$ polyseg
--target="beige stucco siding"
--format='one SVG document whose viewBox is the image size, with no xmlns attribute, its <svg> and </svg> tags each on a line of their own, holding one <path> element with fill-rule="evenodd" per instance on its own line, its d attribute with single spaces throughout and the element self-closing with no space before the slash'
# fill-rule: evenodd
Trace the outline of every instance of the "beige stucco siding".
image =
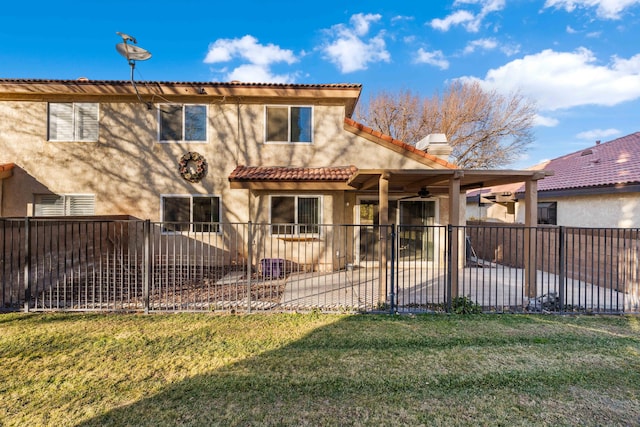
<svg viewBox="0 0 640 427">
<path fill-rule="evenodd" d="M 581 196 L 565 197 L 552 199 L 540 198 L 538 202 L 557 202 L 558 225 L 575 227 L 636 228 L 640 227 L 640 193 L 618 193 L 587 196 Z M 524 214 L 524 203 L 520 202 L 516 207 L 518 222 L 523 222 Z"/>
<path fill-rule="evenodd" d="M 119 102 L 99 103 L 99 138 L 97 142 L 47 142 L 47 102 L 3 101 L 0 107 L 0 163 L 16 163 L 15 175 L 5 180 L 3 190 L 3 216 L 24 216 L 30 214 L 29 206 L 33 203 L 34 194 L 50 193 L 63 194 L 96 194 L 96 215 L 125 214 L 140 218 L 160 220 L 160 194 L 202 194 L 222 196 L 222 221 L 241 222 L 258 219 L 266 220 L 264 204 L 247 190 L 233 190 L 229 188 L 228 176 L 237 165 L 256 165 L 310 167 L 355 165 L 359 168 L 428 168 L 423 164 L 344 130 L 344 105 L 313 105 L 314 132 L 312 144 L 264 144 L 265 106 L 260 104 L 208 103 L 207 143 L 158 143 L 158 108 L 148 110 L 144 104 Z M 178 160 L 187 151 L 197 151 L 208 160 L 209 173 L 200 183 L 189 183 L 178 174 Z M 350 209 L 344 210 L 347 202 L 353 207 L 353 198 L 345 199 L 344 192 L 322 192 L 324 205 L 323 222 L 351 222 Z"/>
</svg>

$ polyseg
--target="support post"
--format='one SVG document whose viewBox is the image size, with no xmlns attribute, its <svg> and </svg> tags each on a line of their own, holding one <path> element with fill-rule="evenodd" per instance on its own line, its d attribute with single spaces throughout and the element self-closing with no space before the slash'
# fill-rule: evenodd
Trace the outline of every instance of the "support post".
<svg viewBox="0 0 640 427">
<path fill-rule="evenodd" d="M 388 213 L 389 207 L 388 197 L 389 181 L 389 175 L 386 173 L 382 173 L 379 179 L 379 238 L 380 256 L 379 275 L 378 298 L 378 302 L 381 306 L 386 302 L 387 284 L 387 228 L 389 221 L 389 217 Z"/>
<path fill-rule="evenodd" d="M 459 253 L 461 245 L 460 246 L 461 221 L 460 217 L 461 213 L 460 202 L 460 179 L 464 176 L 462 171 L 456 171 L 449 181 L 449 223 L 453 229 L 450 238 L 450 253 L 449 253 L 451 269 L 450 270 L 450 298 L 452 299 L 458 296 L 458 286 L 460 262 L 461 258 Z"/>
<path fill-rule="evenodd" d="M 525 232 L 524 239 L 525 295 L 529 298 L 535 298 L 537 293 L 536 276 L 536 261 L 537 213 L 537 179 L 527 179 L 525 182 Z"/>
<path fill-rule="evenodd" d="M 397 263 L 396 254 L 396 244 L 395 246 L 396 238 L 396 233 L 395 224 L 391 224 L 391 257 L 390 280 L 390 292 L 389 296 L 390 300 L 390 314 L 393 314 L 395 311 L 395 300 L 396 296 L 395 291 L 395 283 L 396 261 Z"/>
</svg>

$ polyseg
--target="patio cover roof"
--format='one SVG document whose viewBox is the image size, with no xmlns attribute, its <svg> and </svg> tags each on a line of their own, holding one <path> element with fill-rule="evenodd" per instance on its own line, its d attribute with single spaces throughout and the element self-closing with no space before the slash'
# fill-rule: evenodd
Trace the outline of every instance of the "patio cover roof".
<svg viewBox="0 0 640 427">
<path fill-rule="evenodd" d="M 477 188 L 513 183 L 520 183 L 529 180 L 538 180 L 551 175 L 551 171 L 529 170 L 498 170 L 434 169 L 362 169 L 357 171 L 347 180 L 347 185 L 357 190 L 363 191 L 379 189 L 379 177 L 385 177 L 388 181 L 388 192 L 393 193 L 410 193 L 419 191 L 423 187 L 427 187 L 432 194 L 448 194 L 451 179 L 459 180 L 461 191 Z"/>
</svg>

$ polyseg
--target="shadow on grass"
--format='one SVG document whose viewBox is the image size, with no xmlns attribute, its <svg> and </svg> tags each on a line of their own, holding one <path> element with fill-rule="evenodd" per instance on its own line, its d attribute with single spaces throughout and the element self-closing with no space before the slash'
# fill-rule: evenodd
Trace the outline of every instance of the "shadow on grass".
<svg viewBox="0 0 640 427">
<path fill-rule="evenodd" d="M 503 423 L 513 416 L 511 424 L 534 423 L 541 419 L 560 424 L 577 422 L 575 408 L 570 405 L 554 408 L 552 418 L 544 418 L 547 409 L 543 402 L 557 394 L 566 394 L 569 388 L 626 387 L 633 389 L 640 379 L 640 372 L 631 372 L 625 367 L 600 366 L 571 363 L 571 351 L 581 352 L 585 341 L 566 333 L 536 335 L 533 319 L 515 320 L 512 326 L 520 324 L 533 332 L 512 336 L 474 333 L 475 320 L 452 322 L 453 334 L 429 334 L 429 328 L 415 323 L 431 320 L 385 318 L 383 327 L 377 328 L 371 318 L 354 316 L 345 318 L 317 329 L 293 343 L 202 375 L 197 375 L 168 386 L 163 391 L 84 422 L 80 426 L 132 425 L 374 425 Z M 524 362 L 522 366 L 509 366 L 481 360 L 509 351 L 512 346 L 530 348 L 532 360 L 554 352 L 568 358 L 566 363 L 549 366 Z M 637 398 L 615 412 L 613 421 L 625 423 L 635 414 L 637 421 L 640 411 Z M 596 422 L 609 401 L 601 400 L 581 415 Z M 612 421 L 610 410 L 604 421 Z M 629 344 L 622 337 L 619 346 Z M 629 341 L 638 345 L 637 338 Z"/>
</svg>

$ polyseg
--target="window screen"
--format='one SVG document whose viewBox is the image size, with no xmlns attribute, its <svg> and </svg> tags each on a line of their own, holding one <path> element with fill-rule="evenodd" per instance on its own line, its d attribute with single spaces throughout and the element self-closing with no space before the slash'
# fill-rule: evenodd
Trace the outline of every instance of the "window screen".
<svg viewBox="0 0 640 427">
<path fill-rule="evenodd" d="M 282 142 L 299 143 L 301 142 L 308 143 L 312 142 L 312 107 L 270 106 L 266 108 L 266 142 Z"/>
<path fill-rule="evenodd" d="M 220 212 L 220 198 L 216 196 L 162 196 L 162 220 L 164 223 L 163 231 L 184 231 L 207 232 L 215 232 L 219 231 Z"/>
<path fill-rule="evenodd" d="M 275 196 L 271 196 L 271 212 L 272 234 L 297 234 L 318 233 L 320 220 L 320 197 Z"/>
</svg>

